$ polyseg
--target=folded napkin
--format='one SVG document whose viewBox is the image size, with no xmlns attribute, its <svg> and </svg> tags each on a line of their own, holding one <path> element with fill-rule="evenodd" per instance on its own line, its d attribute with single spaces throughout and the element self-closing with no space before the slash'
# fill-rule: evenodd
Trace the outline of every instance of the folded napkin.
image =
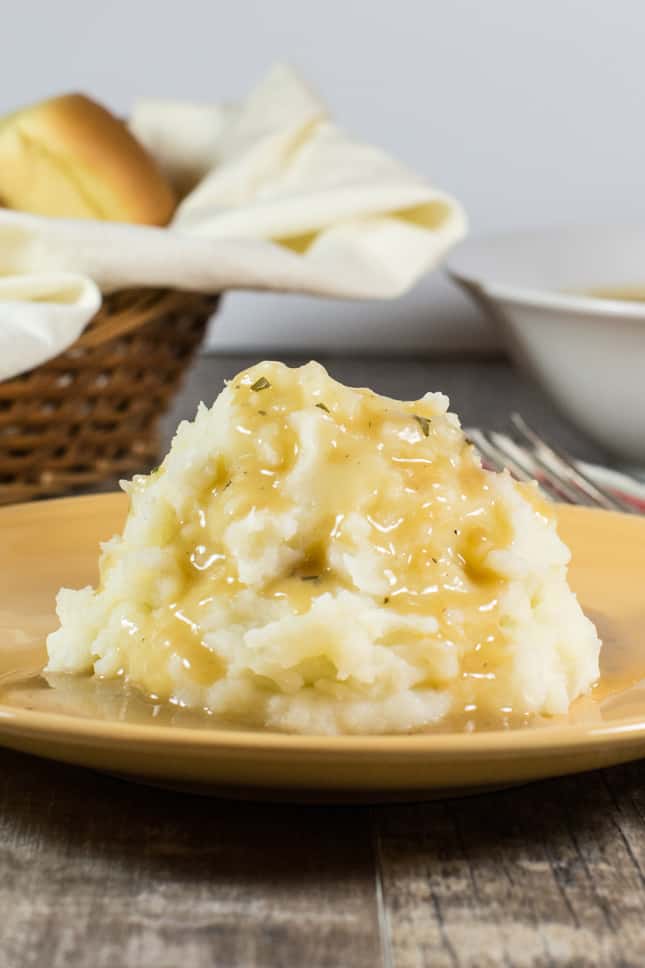
<svg viewBox="0 0 645 968">
<path fill-rule="evenodd" d="M 465 231 L 466 220 L 460 204 L 376 148 L 352 140 L 330 121 L 323 105 L 288 67 L 277 66 L 245 101 L 237 105 L 199 105 L 177 101 L 144 99 L 136 102 L 130 122 L 132 130 L 157 159 L 183 197 L 169 227 L 157 228 L 84 220 L 51 219 L 0 209 L 0 380 L 33 367 L 71 345 L 99 307 L 102 292 L 146 285 L 215 293 L 228 289 L 269 289 L 340 297 L 387 298 L 399 295 L 436 264 Z"/>
</svg>

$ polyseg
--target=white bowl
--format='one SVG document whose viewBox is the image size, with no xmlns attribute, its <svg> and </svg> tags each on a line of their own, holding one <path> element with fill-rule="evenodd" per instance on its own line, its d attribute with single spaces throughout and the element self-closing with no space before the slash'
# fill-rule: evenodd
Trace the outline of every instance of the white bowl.
<svg viewBox="0 0 645 968">
<path fill-rule="evenodd" d="M 645 228 L 587 227 L 571 229 L 550 229 L 512 233 L 465 241 L 452 253 L 447 262 L 448 273 L 484 308 L 497 326 L 512 357 L 532 373 L 565 415 L 607 450 L 635 462 L 645 463 L 645 302 L 599 298 L 584 294 L 598 289 L 627 290 L 641 289 L 645 298 Z"/>
</svg>

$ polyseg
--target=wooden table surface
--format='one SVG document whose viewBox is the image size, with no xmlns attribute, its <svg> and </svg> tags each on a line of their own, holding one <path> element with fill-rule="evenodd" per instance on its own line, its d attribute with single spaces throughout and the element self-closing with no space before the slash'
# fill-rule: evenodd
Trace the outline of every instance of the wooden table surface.
<svg viewBox="0 0 645 968">
<path fill-rule="evenodd" d="M 294 968 L 412 968 L 452 966 L 645 966 L 645 763 L 641 763 L 460 800 L 358 807 L 241 803 L 165 792 L 7 751 L 0 751 L 0 968 L 198 968 L 252 966 Z M 338 378 L 411 398 L 429 388 L 447 390 L 467 424 L 503 427 L 510 409 L 518 409 L 554 439 L 582 456 L 595 457 L 595 450 L 554 414 L 540 395 L 502 362 L 331 360 L 328 367 Z M 200 396 L 209 401 L 246 360 L 208 357 L 199 362 L 165 429 L 192 412 Z"/>
</svg>

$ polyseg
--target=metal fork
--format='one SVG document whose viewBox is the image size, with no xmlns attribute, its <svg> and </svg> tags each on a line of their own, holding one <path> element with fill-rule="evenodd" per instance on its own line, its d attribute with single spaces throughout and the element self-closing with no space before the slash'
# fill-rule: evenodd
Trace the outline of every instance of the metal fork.
<svg viewBox="0 0 645 968">
<path fill-rule="evenodd" d="M 512 440 L 499 433 L 479 429 L 468 431 L 468 436 L 483 458 L 497 469 L 507 467 L 516 478 L 522 481 L 537 480 L 541 487 L 550 497 L 573 504 L 580 504 L 633 514 L 639 513 L 636 507 L 594 481 L 577 466 L 570 457 L 558 448 L 548 443 L 517 413 L 512 413 L 510 418 L 518 440 Z"/>
</svg>

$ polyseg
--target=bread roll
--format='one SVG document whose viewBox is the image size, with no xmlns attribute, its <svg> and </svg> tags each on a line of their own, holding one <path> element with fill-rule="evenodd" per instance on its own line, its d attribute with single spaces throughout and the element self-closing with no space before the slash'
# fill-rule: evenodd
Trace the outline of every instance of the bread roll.
<svg viewBox="0 0 645 968">
<path fill-rule="evenodd" d="M 85 218 L 156 225 L 166 225 L 176 205 L 173 191 L 152 158 L 121 122 L 100 105 L 81 94 L 70 94 L 55 98 L 17 112 L 0 121 L 0 206 L 54 217 Z"/>
</svg>

